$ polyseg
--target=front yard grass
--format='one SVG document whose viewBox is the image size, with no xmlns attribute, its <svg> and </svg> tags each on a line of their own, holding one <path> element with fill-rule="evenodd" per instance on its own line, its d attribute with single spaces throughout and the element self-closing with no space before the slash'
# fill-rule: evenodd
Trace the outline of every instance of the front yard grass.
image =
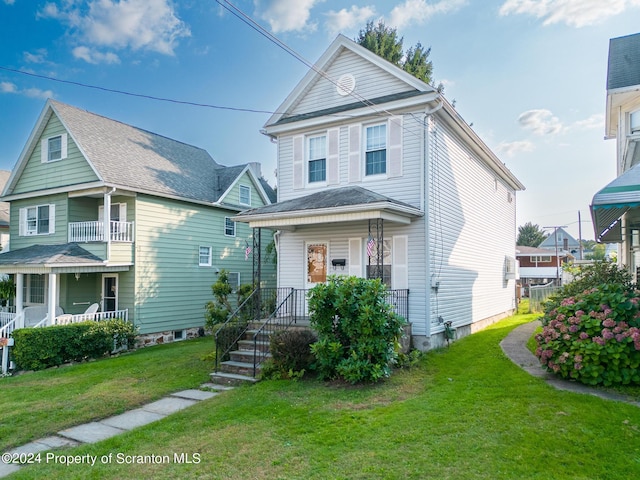
<svg viewBox="0 0 640 480">
<path fill-rule="evenodd" d="M 117 414 L 155 400 L 181 389 L 196 388 L 208 380 L 208 375 L 213 369 L 213 362 L 201 360 L 215 348 L 211 336 L 167 345 L 153 346 L 115 357 L 40 371 L 11 377 L 0 378 L 0 452 L 8 449 L 51 434 L 68 427 Z"/>
<path fill-rule="evenodd" d="M 113 461 L 97 462 L 96 466 L 41 464 L 23 468 L 10 478 L 82 478 L 315 479 L 621 479 L 640 478 L 640 409 L 636 406 L 558 390 L 524 372 L 505 357 L 498 344 L 512 328 L 536 317 L 531 315 L 518 315 L 456 342 L 448 348 L 428 353 L 419 367 L 398 372 L 380 385 L 355 387 L 315 381 L 263 381 L 254 386 L 237 388 L 152 424 L 96 444 L 55 451 L 59 455 L 112 455 Z M 168 456 L 169 463 L 153 463 L 143 456 Z M 185 453 L 192 463 L 176 462 Z M 73 399 L 68 399 L 73 408 L 83 407 Z M 128 459 L 131 463 L 118 463 L 117 458 Z"/>
</svg>

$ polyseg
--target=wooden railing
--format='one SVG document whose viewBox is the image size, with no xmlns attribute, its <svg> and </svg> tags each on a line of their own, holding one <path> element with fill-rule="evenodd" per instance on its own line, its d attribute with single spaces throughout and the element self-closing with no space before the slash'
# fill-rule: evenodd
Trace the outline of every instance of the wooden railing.
<svg viewBox="0 0 640 480">
<path fill-rule="evenodd" d="M 83 222 L 73 222 L 69 223 L 68 232 L 68 242 L 102 242 L 107 241 L 104 232 L 104 222 L 96 221 L 85 221 Z M 110 240 L 116 242 L 133 242 L 134 238 L 134 222 L 126 222 L 110 221 Z"/>
</svg>

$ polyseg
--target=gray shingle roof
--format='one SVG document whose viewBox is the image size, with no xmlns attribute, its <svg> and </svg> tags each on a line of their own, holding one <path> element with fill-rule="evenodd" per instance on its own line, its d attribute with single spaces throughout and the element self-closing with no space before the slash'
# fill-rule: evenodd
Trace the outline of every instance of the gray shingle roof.
<svg viewBox="0 0 640 480">
<path fill-rule="evenodd" d="M 241 213 L 242 216 L 289 212 L 342 207 L 385 202 L 414 209 L 415 207 L 358 186 L 350 186 L 346 187 L 331 189 L 322 191 L 302 197 L 284 201 L 245 211 Z"/>
<path fill-rule="evenodd" d="M 12 251 L 0 254 L 0 266 L 21 265 L 31 265 L 38 266 L 43 264 L 48 265 L 62 264 L 66 265 L 73 264 L 83 265 L 94 264 L 102 266 L 104 264 L 103 260 L 74 243 L 66 243 L 68 244 L 48 245 L 35 245 Z"/>
<path fill-rule="evenodd" d="M 205 150 L 74 107 L 54 100 L 49 101 L 81 149 L 105 183 L 119 185 L 133 189 L 206 202 L 216 202 L 242 171 L 247 164 L 228 167 L 218 164 Z"/>
<path fill-rule="evenodd" d="M 631 35 L 610 39 L 608 64 L 607 85 L 608 90 L 627 87 L 631 86 L 640 85 L 640 33 Z"/>
</svg>

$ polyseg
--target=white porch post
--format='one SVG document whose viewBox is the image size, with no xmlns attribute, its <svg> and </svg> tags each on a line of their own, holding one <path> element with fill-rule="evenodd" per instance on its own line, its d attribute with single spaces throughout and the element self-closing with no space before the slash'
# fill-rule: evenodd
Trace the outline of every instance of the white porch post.
<svg viewBox="0 0 640 480">
<path fill-rule="evenodd" d="M 23 293 L 24 283 L 24 274 L 18 272 L 16 275 L 16 315 L 21 314 L 24 308 L 24 297 Z M 24 328 L 24 319 L 22 316 L 15 328 Z"/>
<path fill-rule="evenodd" d="M 110 222 L 111 220 L 110 216 L 111 208 L 111 196 L 115 189 L 115 188 L 110 191 L 104 194 L 104 204 L 103 211 L 104 209 L 103 221 L 104 239 L 107 243 L 107 252 L 106 259 L 110 260 L 111 234 Z"/>
<path fill-rule="evenodd" d="M 47 321 L 47 325 L 53 325 L 56 314 L 56 308 L 58 301 L 57 274 L 51 273 L 49 276 L 48 314 Z"/>
</svg>

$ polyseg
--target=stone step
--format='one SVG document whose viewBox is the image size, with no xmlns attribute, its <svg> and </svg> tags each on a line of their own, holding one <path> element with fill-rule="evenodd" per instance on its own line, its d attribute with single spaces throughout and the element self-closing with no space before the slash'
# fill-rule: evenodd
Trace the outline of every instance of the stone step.
<svg viewBox="0 0 640 480">
<path fill-rule="evenodd" d="M 241 340 L 237 342 L 238 350 L 254 352 L 254 347 L 259 351 L 265 352 L 270 350 L 270 346 L 269 342 L 265 341 L 259 341 L 254 344 L 254 340 Z"/>
<path fill-rule="evenodd" d="M 231 361 L 248 363 L 253 365 L 254 359 L 254 350 L 237 350 L 229 353 L 230 359 Z M 260 362 L 267 358 L 271 357 L 270 353 L 262 351 L 257 354 L 257 360 Z"/>
<path fill-rule="evenodd" d="M 212 390 L 220 392 L 232 390 L 235 387 L 231 386 L 223 385 L 207 382 L 200 385 L 200 388 L 204 390 Z"/>
<path fill-rule="evenodd" d="M 254 370 L 253 363 L 235 361 L 229 360 L 220 363 L 220 371 L 227 373 L 231 373 L 241 375 L 253 376 Z"/>
<path fill-rule="evenodd" d="M 258 380 L 250 376 L 224 372 L 215 372 L 210 374 L 211 383 L 218 385 L 227 386 L 237 386 L 251 384 L 256 383 Z"/>
</svg>

